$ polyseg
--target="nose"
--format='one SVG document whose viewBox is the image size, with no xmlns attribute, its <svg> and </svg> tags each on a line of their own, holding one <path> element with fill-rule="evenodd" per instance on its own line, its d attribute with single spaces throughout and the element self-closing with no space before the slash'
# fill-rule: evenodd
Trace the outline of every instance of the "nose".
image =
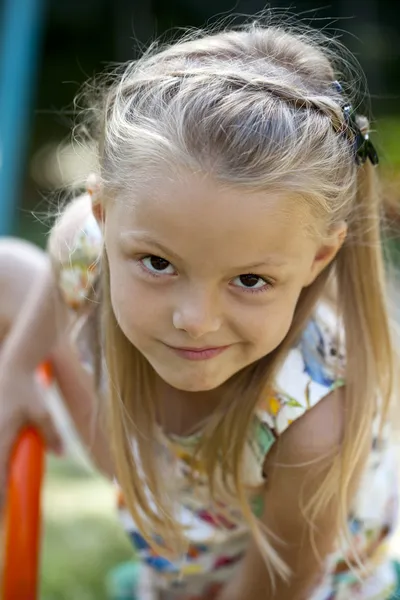
<svg viewBox="0 0 400 600">
<path fill-rule="evenodd" d="M 218 331 L 221 325 L 221 319 L 215 296 L 204 290 L 198 290 L 187 295 L 186 298 L 182 298 L 178 306 L 175 307 L 173 314 L 173 324 L 176 329 L 185 331 L 192 339 L 198 339 L 209 333 Z"/>
</svg>

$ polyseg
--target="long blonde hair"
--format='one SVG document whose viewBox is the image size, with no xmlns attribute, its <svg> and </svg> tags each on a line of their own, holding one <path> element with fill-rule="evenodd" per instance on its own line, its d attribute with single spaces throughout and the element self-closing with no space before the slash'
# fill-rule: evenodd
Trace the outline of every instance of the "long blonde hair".
<svg viewBox="0 0 400 600">
<path fill-rule="evenodd" d="M 105 201 L 115 201 L 137 187 L 162 164 L 209 172 L 221 183 L 251 190 L 286 189 L 309 203 L 316 218 L 329 226 L 344 220 L 348 223 L 348 236 L 335 261 L 301 294 L 289 334 L 275 351 L 231 378 L 229 397 L 206 425 L 199 449 L 213 494 L 219 457 L 224 457 L 224 487 L 236 498 L 264 552 L 269 568 L 285 575 L 285 567 L 268 539 L 261 535 L 250 507 L 241 469 L 244 447 L 256 404 L 264 390 L 272 386 L 276 370 L 300 334 L 315 305 L 327 287 L 328 280 L 335 276 L 339 314 L 345 324 L 347 352 L 345 433 L 340 453 L 324 484 L 306 504 L 312 520 L 339 491 L 341 510 L 348 506 L 348 490 L 358 462 L 371 442 L 372 421 L 378 409 L 385 419 L 392 390 L 393 358 L 384 288 L 384 272 L 380 235 L 381 209 L 376 187 L 374 167 L 368 162 L 358 167 L 351 141 L 344 133 L 346 127 L 342 109 L 344 98 L 350 100 L 351 84 L 342 93 L 331 83 L 343 74 L 343 65 L 323 36 L 309 31 L 254 24 L 237 29 L 206 35 L 199 34 L 162 48 L 153 48 L 139 60 L 120 67 L 108 80 L 100 106 L 91 113 L 96 117 L 100 172 Z M 156 417 L 151 366 L 121 331 L 110 302 L 108 262 L 106 248 L 103 259 L 103 315 L 105 352 L 108 371 L 111 419 L 110 426 L 117 473 L 128 506 L 142 534 L 166 556 L 168 547 L 178 552 L 184 548 L 184 533 L 176 519 L 174 502 L 167 492 L 151 442 L 156 436 Z M 155 537 L 162 536 L 166 546 L 156 546 Z"/>
</svg>

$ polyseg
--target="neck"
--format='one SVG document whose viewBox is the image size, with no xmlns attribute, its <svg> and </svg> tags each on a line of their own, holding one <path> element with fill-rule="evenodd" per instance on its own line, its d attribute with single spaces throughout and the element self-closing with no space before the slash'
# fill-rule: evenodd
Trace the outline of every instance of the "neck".
<svg viewBox="0 0 400 600">
<path fill-rule="evenodd" d="M 165 433 L 171 433 L 177 435 L 189 435 L 199 429 L 202 425 L 214 412 L 218 408 L 225 386 L 224 385 L 212 390 L 197 392 L 189 392 L 177 389 L 169 385 L 156 375 L 156 382 L 155 386 L 156 394 L 157 420 Z"/>
</svg>

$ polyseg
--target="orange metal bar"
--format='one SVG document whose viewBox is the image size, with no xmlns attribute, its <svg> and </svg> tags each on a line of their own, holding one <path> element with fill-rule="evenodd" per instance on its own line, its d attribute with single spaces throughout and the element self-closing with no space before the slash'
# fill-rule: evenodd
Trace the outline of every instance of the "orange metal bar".
<svg viewBox="0 0 400 600">
<path fill-rule="evenodd" d="M 27 428 L 21 432 L 12 456 L 5 521 L 5 554 L 3 578 L 3 592 L 1 596 L 4 600 L 14 600 L 20 598 L 26 600 L 37 600 L 40 528 L 41 523 L 40 512 L 41 487 L 44 469 L 44 445 L 38 433 L 32 428 Z"/>
<path fill-rule="evenodd" d="M 1 595 L 2 600 L 37 600 L 40 546 L 41 514 L 41 492 L 44 470 L 44 460 L 45 450 L 44 443 L 38 432 L 32 427 L 26 427 L 20 434 L 16 442 L 11 458 L 9 481 L 5 513 L 5 543 L 4 564 Z M 44 385 L 48 385 L 51 380 L 51 368 L 47 365 L 41 369 L 39 374 Z"/>
</svg>

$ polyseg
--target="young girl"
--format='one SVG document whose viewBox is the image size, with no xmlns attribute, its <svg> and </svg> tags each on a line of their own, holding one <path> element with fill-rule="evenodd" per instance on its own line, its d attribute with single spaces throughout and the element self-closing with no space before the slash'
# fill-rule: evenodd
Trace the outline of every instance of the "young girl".
<svg viewBox="0 0 400 600">
<path fill-rule="evenodd" d="M 121 519 L 133 541 L 156 598 L 239 600 L 377 600 L 390 598 L 397 588 L 396 568 L 387 555 L 388 538 L 393 529 L 396 509 L 396 482 L 386 426 L 394 369 L 385 296 L 380 227 L 380 208 L 375 179 L 376 154 L 369 139 L 367 121 L 355 115 L 349 92 L 354 86 L 335 81 L 343 67 L 325 39 L 309 32 L 253 25 L 241 30 L 195 37 L 153 52 L 117 71 L 101 94 L 101 101 L 91 112 L 98 144 L 99 173 L 89 181 L 88 192 L 66 207 L 49 238 L 49 261 L 4 345 L 1 372 L 1 439 L 10 438 L 41 402 L 31 394 L 36 366 L 47 357 L 52 359 L 58 384 L 79 431 L 101 469 L 119 482 Z M 7 442 L 3 442 L 2 455 L 8 455 Z"/>
</svg>

